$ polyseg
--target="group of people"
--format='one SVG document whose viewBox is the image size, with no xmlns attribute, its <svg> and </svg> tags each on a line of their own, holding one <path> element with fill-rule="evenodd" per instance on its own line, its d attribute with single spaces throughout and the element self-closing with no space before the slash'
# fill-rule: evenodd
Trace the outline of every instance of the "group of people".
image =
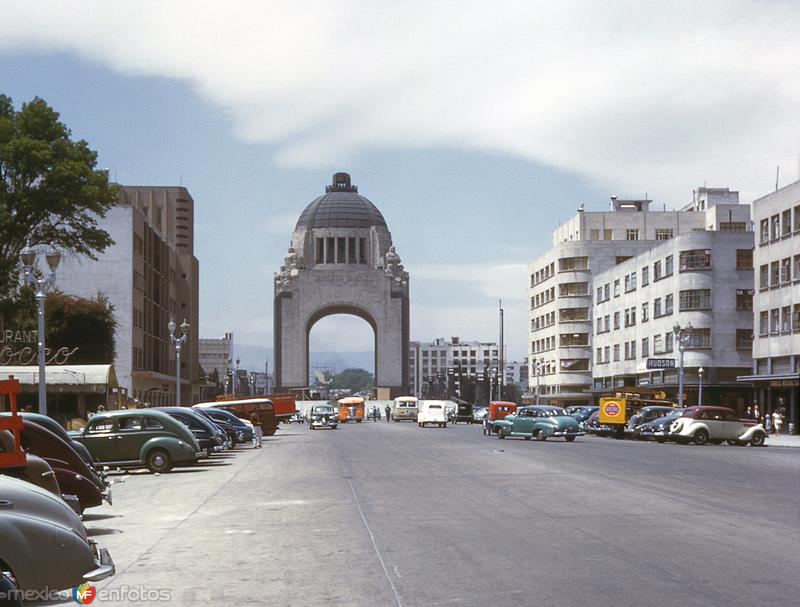
<svg viewBox="0 0 800 607">
<path fill-rule="evenodd" d="M 784 419 L 783 413 L 781 409 L 776 409 L 771 412 L 767 411 L 762 413 L 759 409 L 758 404 L 747 407 L 744 416 L 745 418 L 755 420 L 763 425 L 768 434 L 780 435 Z"/>
</svg>

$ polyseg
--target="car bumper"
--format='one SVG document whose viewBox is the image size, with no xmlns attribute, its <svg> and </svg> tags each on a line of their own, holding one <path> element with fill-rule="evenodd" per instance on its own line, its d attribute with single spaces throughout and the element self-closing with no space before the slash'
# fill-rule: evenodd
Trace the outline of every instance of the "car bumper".
<svg viewBox="0 0 800 607">
<path fill-rule="evenodd" d="M 639 432 L 639 435 L 643 437 L 649 437 L 656 438 L 660 437 L 667 438 L 671 435 L 668 431 L 662 431 L 644 430 Z"/>
<path fill-rule="evenodd" d="M 195 456 L 198 460 L 199 459 L 206 457 L 206 452 L 204 451 L 199 451 L 195 452 Z"/>
<path fill-rule="evenodd" d="M 83 579 L 89 582 L 97 582 L 112 576 L 115 574 L 115 565 L 107 549 L 103 548 L 99 548 L 94 540 L 89 540 L 92 551 L 95 557 L 96 568 L 83 575 Z"/>
<path fill-rule="evenodd" d="M 584 436 L 586 432 L 579 430 L 567 430 L 565 431 L 557 431 L 553 432 L 550 436 L 555 437 L 580 436 Z"/>
</svg>

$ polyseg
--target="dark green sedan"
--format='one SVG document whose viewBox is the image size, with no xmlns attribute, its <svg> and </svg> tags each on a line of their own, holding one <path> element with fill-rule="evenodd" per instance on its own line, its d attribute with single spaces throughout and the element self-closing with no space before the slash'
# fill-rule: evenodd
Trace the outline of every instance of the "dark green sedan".
<svg viewBox="0 0 800 607">
<path fill-rule="evenodd" d="M 569 442 L 574 441 L 576 437 L 585 434 L 579 427 L 579 423 L 562 408 L 551 406 L 529 406 L 517 409 L 516 413 L 507 416 L 502 420 L 495 421 L 494 425 L 498 438 L 503 439 L 510 437 L 522 437 L 528 440 L 532 438 L 543 441 L 549 438 L 562 437 Z"/>
<path fill-rule="evenodd" d="M 70 433 L 71 437 L 85 445 L 98 464 L 129 468 L 146 467 L 153 472 L 166 473 L 175 466 L 191 465 L 205 455 L 189 428 L 165 413 L 157 410 L 141 409 L 137 410 L 123 410 L 99 413 L 92 416 L 83 430 Z"/>
</svg>

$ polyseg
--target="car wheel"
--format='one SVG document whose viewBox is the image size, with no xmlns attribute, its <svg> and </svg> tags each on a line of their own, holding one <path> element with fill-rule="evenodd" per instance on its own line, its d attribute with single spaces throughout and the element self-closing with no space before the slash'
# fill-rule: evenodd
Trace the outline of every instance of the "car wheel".
<svg viewBox="0 0 800 607">
<path fill-rule="evenodd" d="M 542 431 L 537 431 L 535 437 L 537 441 L 545 441 L 547 437 Z"/>
<path fill-rule="evenodd" d="M 572 442 L 574 441 L 576 437 L 573 435 L 568 435 L 564 437 L 567 442 Z"/>
<path fill-rule="evenodd" d="M 165 473 L 170 471 L 173 465 L 170 457 L 168 453 L 161 449 L 156 449 L 149 452 L 146 458 L 146 465 L 149 470 L 154 473 Z"/>
<path fill-rule="evenodd" d="M 506 437 L 506 435 L 503 429 L 499 429 L 497 432 L 497 437 L 500 439 L 505 439 Z"/>
<path fill-rule="evenodd" d="M 736 440 L 726 440 L 727 444 L 733 446 L 740 445 L 741 443 L 740 441 Z"/>
<path fill-rule="evenodd" d="M 707 444 L 709 440 L 709 436 L 707 431 L 703 429 L 698 429 L 695 433 L 693 438 L 696 445 L 703 445 Z"/>
<path fill-rule="evenodd" d="M 445 428 L 447 427 L 447 423 L 446 421 L 443 425 L 444 429 Z"/>
<path fill-rule="evenodd" d="M 765 440 L 765 435 L 757 431 L 752 437 L 750 441 L 750 444 L 755 447 L 759 447 L 764 446 Z"/>
<path fill-rule="evenodd" d="M 524 439 L 526 440 L 530 440 L 531 438 L 531 436 L 529 435 L 527 436 L 525 436 Z"/>
</svg>

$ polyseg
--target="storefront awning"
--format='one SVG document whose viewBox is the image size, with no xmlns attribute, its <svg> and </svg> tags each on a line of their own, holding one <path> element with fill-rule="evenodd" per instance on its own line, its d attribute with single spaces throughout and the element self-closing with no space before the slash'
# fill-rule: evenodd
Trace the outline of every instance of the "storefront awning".
<svg viewBox="0 0 800 607">
<path fill-rule="evenodd" d="M 80 386 L 87 385 L 117 386 L 117 378 L 112 364 L 99 364 L 97 365 L 52 365 L 45 368 L 46 385 Z M 34 385 L 39 383 L 39 366 L 0 366 L 0 379 L 7 379 L 11 376 L 19 380 L 21 385 Z"/>
</svg>

